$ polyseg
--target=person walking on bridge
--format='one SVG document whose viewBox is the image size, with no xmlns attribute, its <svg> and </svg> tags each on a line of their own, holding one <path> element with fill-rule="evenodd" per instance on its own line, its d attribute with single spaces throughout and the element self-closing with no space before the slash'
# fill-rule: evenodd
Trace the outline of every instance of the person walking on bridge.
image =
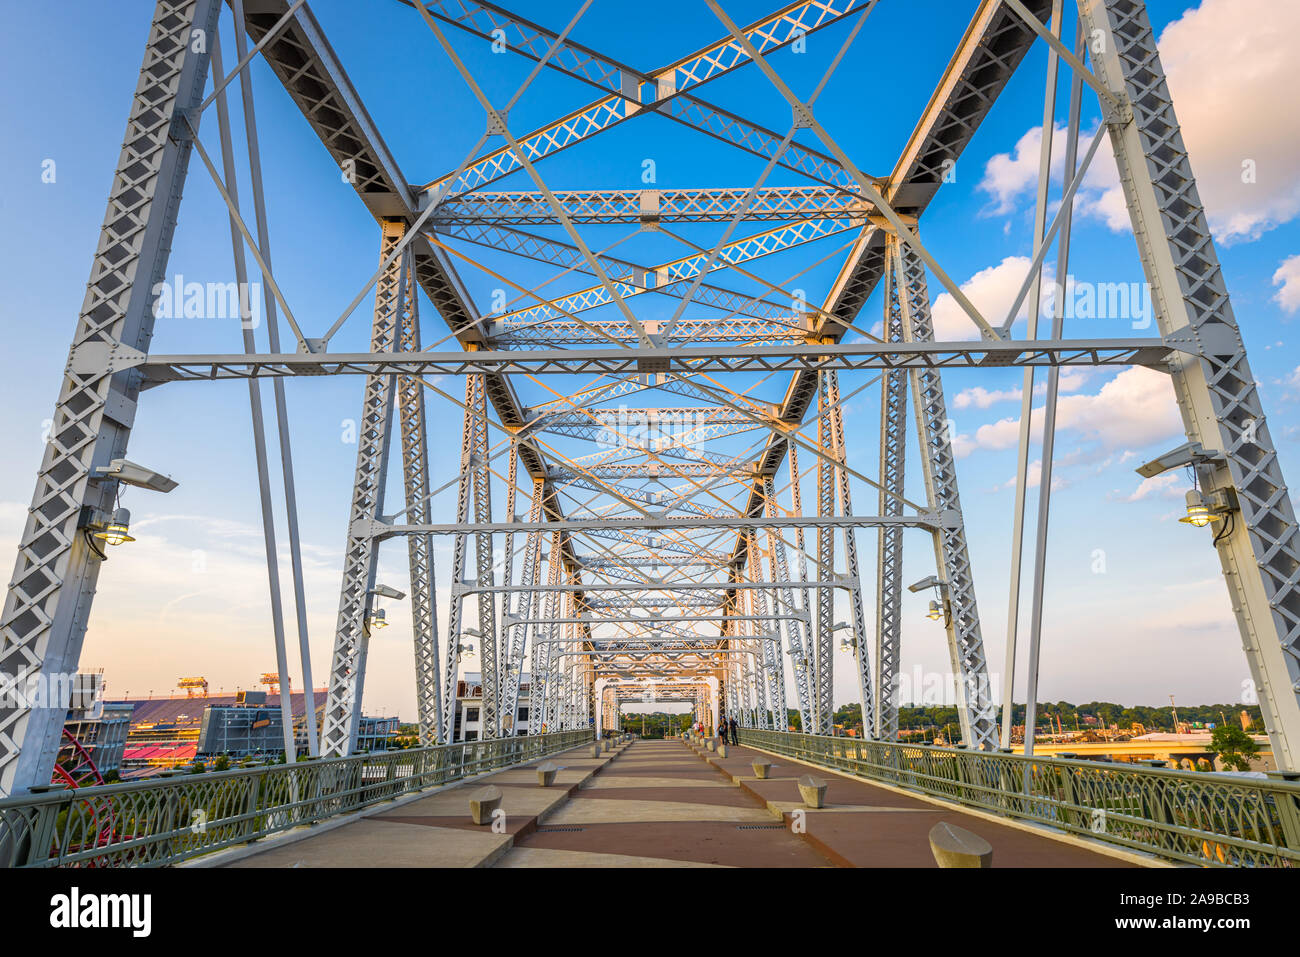
<svg viewBox="0 0 1300 957">
<path fill-rule="evenodd" d="M 731 744 L 738 747 L 738 726 L 735 718 L 731 717 L 729 720 L 728 725 L 730 732 Z"/>
</svg>

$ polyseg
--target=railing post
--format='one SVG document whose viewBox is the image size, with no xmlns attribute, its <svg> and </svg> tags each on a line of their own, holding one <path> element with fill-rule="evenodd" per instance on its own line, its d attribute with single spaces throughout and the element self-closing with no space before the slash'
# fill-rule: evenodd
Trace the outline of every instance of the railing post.
<svg viewBox="0 0 1300 957">
<path fill-rule="evenodd" d="M 1074 769 L 1067 765 L 1057 766 L 1059 784 L 1061 788 L 1062 802 L 1057 811 L 1058 819 L 1067 826 L 1077 826 L 1079 814 L 1072 810 L 1077 804 L 1074 782 Z M 1063 758 L 1073 757 L 1072 753 L 1058 755 Z"/>
<path fill-rule="evenodd" d="M 1295 794 L 1276 794 L 1275 804 L 1286 845 L 1288 849 L 1300 849 L 1300 807 Z M 1300 782 L 1300 771 L 1289 771 L 1266 771 L 1269 779 L 1281 782 Z"/>
<path fill-rule="evenodd" d="M 249 777 L 249 793 L 247 797 L 245 813 L 248 815 L 246 823 L 246 835 L 249 842 L 257 840 L 257 821 L 260 810 L 260 799 L 263 789 L 264 771 Z"/>
<path fill-rule="evenodd" d="M 954 766 L 955 780 L 958 786 L 959 799 L 964 803 L 971 803 L 971 798 L 967 786 L 968 782 L 968 774 L 966 766 L 966 755 L 962 753 L 968 746 L 959 742 L 956 746 L 957 753 L 952 754 Z"/>
<path fill-rule="evenodd" d="M 1143 805 L 1146 812 L 1146 816 L 1156 823 L 1168 826 L 1173 823 L 1173 816 L 1172 809 L 1165 795 L 1163 787 L 1154 786 L 1150 791 L 1144 787 Z M 1145 760 L 1136 763 L 1152 768 L 1162 768 L 1167 766 L 1167 762 L 1160 760 Z"/>
<path fill-rule="evenodd" d="M 33 865 L 52 862 L 50 852 L 53 848 L 55 832 L 59 815 L 60 803 L 48 803 L 38 806 L 36 821 L 30 832 L 28 840 L 27 859 L 28 863 Z M 13 839 L 18 840 L 17 835 L 13 835 Z"/>
</svg>

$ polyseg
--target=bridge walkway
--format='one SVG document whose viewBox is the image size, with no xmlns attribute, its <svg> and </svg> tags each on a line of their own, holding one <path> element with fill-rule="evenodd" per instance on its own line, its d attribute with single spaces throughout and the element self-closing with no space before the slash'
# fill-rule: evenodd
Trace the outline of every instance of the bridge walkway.
<svg viewBox="0 0 1300 957">
<path fill-rule="evenodd" d="M 588 745 L 550 758 L 562 768 L 553 787 L 540 789 L 533 766 L 493 773 L 422 797 L 405 799 L 356 819 L 291 840 L 267 841 L 212 864 L 237 867 L 804 867 L 934 867 L 927 834 L 938 821 L 952 822 L 985 838 L 994 848 L 993 866 L 1062 867 L 1114 867 L 1133 863 L 1081 843 L 998 821 L 744 747 L 729 747 L 727 758 L 675 739 L 665 741 L 637 740 L 592 758 Z M 488 783 L 502 788 L 503 828 L 473 825 L 468 812 L 469 794 Z M 799 814 L 798 776 L 810 773 L 827 781 L 826 807 Z M 757 780 L 751 762 L 760 757 L 773 763 L 767 780 Z"/>
</svg>

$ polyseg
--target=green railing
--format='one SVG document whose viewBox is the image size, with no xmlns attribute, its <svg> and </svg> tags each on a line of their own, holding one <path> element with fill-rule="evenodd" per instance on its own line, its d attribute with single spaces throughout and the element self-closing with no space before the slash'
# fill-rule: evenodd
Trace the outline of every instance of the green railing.
<svg viewBox="0 0 1300 957">
<path fill-rule="evenodd" d="M 408 794 L 573 748 L 594 738 L 590 730 L 508 738 L 200 774 L 181 774 L 144 781 L 56 791 L 0 800 L 0 867 L 167 865 L 353 811 Z"/>
<path fill-rule="evenodd" d="M 740 729 L 739 738 L 742 744 L 863 778 L 911 790 L 1005 816 L 1022 819 L 1175 862 L 1217 866 L 1296 866 L 1300 861 L 1300 784 L 1283 780 L 1175 770 L 1120 763 L 1035 757 L 787 732 Z"/>
</svg>

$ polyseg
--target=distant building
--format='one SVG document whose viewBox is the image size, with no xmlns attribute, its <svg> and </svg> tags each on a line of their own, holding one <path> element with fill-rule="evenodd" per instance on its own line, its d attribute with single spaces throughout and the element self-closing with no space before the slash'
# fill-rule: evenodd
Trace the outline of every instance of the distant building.
<svg viewBox="0 0 1300 957">
<path fill-rule="evenodd" d="M 101 774 L 120 772 L 134 706 L 127 704 L 104 704 L 93 710 L 70 710 L 64 727 L 77 741 Z M 59 764 L 70 770 L 78 766 L 81 759 L 72 743 L 65 738 L 62 742 L 57 760 Z"/>
<path fill-rule="evenodd" d="M 483 692 L 480 673 L 465 673 L 457 684 L 457 706 L 455 711 L 452 741 L 477 741 L 482 735 L 482 706 Z M 515 714 L 503 716 L 502 734 L 506 736 L 525 735 L 530 731 L 530 676 L 525 674 L 520 677 L 519 695 Z"/>
<path fill-rule="evenodd" d="M 399 717 L 368 717 L 364 715 L 360 717 L 356 750 L 360 752 L 376 752 L 388 750 L 389 744 L 392 737 L 398 734 L 400 725 Z"/>
<path fill-rule="evenodd" d="M 1201 760 L 1211 762 L 1216 769 L 1222 770 L 1218 760 L 1207 749 L 1212 737 L 1209 731 L 1197 733 L 1152 732 L 1132 739 L 1093 742 L 1078 740 L 1059 743 L 1035 743 L 1035 754 L 1044 757 L 1067 755 L 1080 760 L 1107 760 L 1122 763 L 1155 760 L 1167 761 L 1171 767 L 1196 768 Z M 1251 771 L 1268 771 L 1276 768 L 1270 744 L 1265 736 L 1254 736 L 1260 751 L 1251 762 Z M 1023 745 L 1012 749 L 1023 753 Z"/>
<path fill-rule="evenodd" d="M 285 750 L 281 712 L 278 708 L 270 709 L 263 704 L 245 704 L 225 705 L 210 705 L 204 709 L 196 744 L 196 755 L 210 756 L 225 755 L 240 757 L 273 753 L 280 754 Z"/>
<path fill-rule="evenodd" d="M 137 699 L 112 703 L 134 709 L 122 761 L 123 778 L 148 777 L 170 768 L 192 764 L 196 758 L 208 758 L 228 753 L 236 757 L 281 755 L 284 749 L 279 694 L 259 690 L 209 696 L 190 694 L 160 698 Z M 398 719 L 361 716 L 357 750 L 384 751 L 391 733 L 397 729 Z M 297 754 L 306 754 L 308 749 L 304 693 L 295 691 L 288 696 L 294 720 L 294 737 Z M 314 690 L 315 718 L 319 738 L 327 692 L 322 688 Z"/>
</svg>

